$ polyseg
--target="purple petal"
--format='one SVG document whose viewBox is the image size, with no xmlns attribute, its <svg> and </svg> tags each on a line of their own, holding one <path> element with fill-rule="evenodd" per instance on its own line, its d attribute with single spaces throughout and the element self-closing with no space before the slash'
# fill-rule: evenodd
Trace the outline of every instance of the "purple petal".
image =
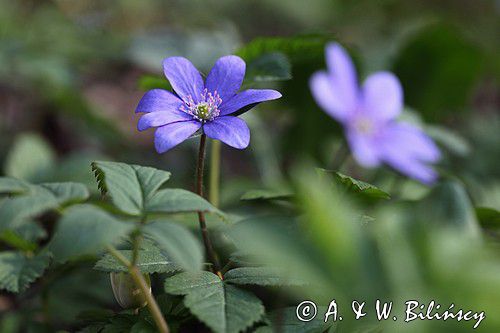
<svg viewBox="0 0 500 333">
<path fill-rule="evenodd" d="M 204 83 L 200 73 L 188 59 L 181 57 L 172 57 L 164 59 L 163 63 L 163 67 L 165 75 L 169 81 L 174 90 L 183 100 L 187 100 L 188 96 L 191 96 L 195 102 L 198 102 L 201 94 L 204 89 Z"/>
<path fill-rule="evenodd" d="M 397 77 L 393 74 L 389 72 L 379 72 L 369 76 L 364 83 L 363 88 L 364 111 L 375 119 L 386 120 L 390 120 L 396 118 L 403 108 L 403 93 L 401 85 Z"/>
<path fill-rule="evenodd" d="M 423 132 L 414 126 L 404 123 L 397 123 L 385 129 L 379 141 L 379 148 L 382 159 L 388 164 L 400 172 L 420 181 L 427 184 L 432 183 L 437 177 L 437 173 L 429 166 L 424 163 L 437 162 L 441 155 L 439 150 L 433 141 Z"/>
<path fill-rule="evenodd" d="M 164 126 L 158 128 L 155 133 L 155 147 L 158 153 L 163 153 L 169 150 L 180 143 L 187 139 L 201 127 L 201 123 L 192 119 L 191 121 L 177 122 L 171 123 Z"/>
<path fill-rule="evenodd" d="M 326 71 L 321 71 L 314 74 L 311 78 L 310 83 L 310 87 L 312 94 L 318 105 L 332 117 L 338 121 L 342 122 L 346 120 L 352 109 L 347 108 L 342 98 L 334 88 L 333 81 L 330 75 Z"/>
<path fill-rule="evenodd" d="M 183 102 L 177 96 L 166 90 L 158 89 L 154 89 L 149 91 L 143 96 L 138 105 L 135 112 L 138 113 L 144 113 L 164 111 L 173 110 L 177 110 L 181 106 Z"/>
<path fill-rule="evenodd" d="M 179 110 L 167 110 L 169 111 L 151 112 L 143 115 L 140 119 L 138 123 L 137 127 L 139 131 L 143 131 L 148 129 L 152 127 L 156 127 L 163 126 L 170 123 L 182 121 L 188 121 L 193 119 L 193 117 L 186 113 Z"/>
<path fill-rule="evenodd" d="M 234 96 L 240 88 L 244 78 L 246 66 L 245 62 L 238 56 L 230 55 L 232 56 L 226 56 L 219 59 L 217 61 L 207 77 L 205 86 L 209 92 L 217 91 L 222 100 L 228 99 Z"/>
<path fill-rule="evenodd" d="M 326 46 L 326 60 L 329 72 L 332 78 L 332 85 L 333 93 L 337 95 L 337 99 L 342 102 L 344 110 L 355 110 L 358 105 L 358 100 L 359 94 L 358 90 L 357 75 L 355 68 L 348 54 L 343 47 L 336 43 L 332 43 Z"/>
<path fill-rule="evenodd" d="M 203 129 L 205 134 L 210 138 L 222 141 L 228 145 L 238 149 L 244 149 L 249 145 L 250 135 L 249 129 L 245 121 L 239 118 L 231 116 L 222 116 L 210 122 L 205 123 Z"/>
<path fill-rule="evenodd" d="M 353 155 L 357 162 L 361 165 L 365 167 L 375 167 L 380 164 L 380 160 L 378 154 L 377 146 L 375 140 L 371 137 L 367 135 L 363 135 L 356 132 L 357 131 L 349 130 L 347 132 L 347 140 Z"/>
<path fill-rule="evenodd" d="M 414 159 L 408 158 L 408 156 L 393 154 L 385 157 L 385 162 L 392 167 L 402 173 L 425 184 L 429 185 L 433 183 L 438 179 L 438 175 L 433 168 L 419 161 Z"/>
<path fill-rule="evenodd" d="M 259 103 L 280 98 L 282 95 L 278 91 L 267 89 L 251 89 L 240 92 L 228 100 L 223 102 L 219 108 L 221 116 L 228 115 L 248 106 L 254 106 Z"/>
<path fill-rule="evenodd" d="M 401 122 L 392 124 L 383 130 L 381 143 L 380 147 L 389 151 L 390 153 L 408 155 L 418 160 L 428 162 L 437 162 L 441 156 L 440 150 L 431 138 L 418 128 L 408 123 Z"/>
</svg>

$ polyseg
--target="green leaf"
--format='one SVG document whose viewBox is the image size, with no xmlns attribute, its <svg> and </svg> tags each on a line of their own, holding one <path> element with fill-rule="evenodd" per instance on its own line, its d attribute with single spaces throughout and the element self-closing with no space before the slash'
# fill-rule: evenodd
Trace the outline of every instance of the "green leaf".
<svg viewBox="0 0 500 333">
<path fill-rule="evenodd" d="M 160 170 L 154 168 L 115 162 L 108 162 L 98 161 L 92 163 L 92 168 L 95 173 L 98 183 L 99 188 L 103 194 L 109 193 L 115 206 L 125 213 L 138 216 L 144 214 L 145 210 L 145 206 L 158 190 L 170 177 L 170 173 L 166 171 Z"/>
<path fill-rule="evenodd" d="M 274 327 L 276 327 L 279 332 L 288 333 L 322 333 L 324 332 L 334 325 L 333 320 L 328 320 L 325 324 L 323 315 L 328 311 L 327 307 L 323 306 L 317 306 L 317 316 L 313 320 L 305 322 L 298 320 L 295 307 L 290 307 L 273 311 L 269 316 Z"/>
<path fill-rule="evenodd" d="M 242 195 L 240 199 L 245 201 L 260 200 L 289 200 L 293 197 L 293 193 L 286 191 L 275 190 L 259 189 L 254 190 L 250 190 L 246 192 Z"/>
<path fill-rule="evenodd" d="M 59 205 L 65 205 L 75 203 L 82 202 L 89 198 L 89 192 L 86 186 L 82 184 L 71 182 L 67 182 L 63 183 L 50 183 L 40 184 L 40 186 L 46 189 L 52 193 L 56 199 Z"/>
<path fill-rule="evenodd" d="M 182 268 L 186 270 L 200 270 L 203 262 L 203 250 L 198 240 L 193 236 L 191 232 L 184 227 L 176 224 L 164 221 L 158 221 L 147 224 L 143 229 L 144 234 L 150 237 L 167 257 L 172 259 L 174 263 L 178 264 Z"/>
<path fill-rule="evenodd" d="M 339 184 L 341 188 L 345 189 L 347 192 L 359 195 L 366 198 L 375 199 L 390 199 L 390 195 L 386 192 L 373 185 L 357 179 L 351 177 L 341 173 L 318 168 L 317 170 L 321 173 L 332 174 L 337 184 Z"/>
<path fill-rule="evenodd" d="M 55 164 L 55 155 L 51 147 L 40 137 L 34 134 L 21 134 L 16 140 L 7 157 L 5 168 L 5 175 L 29 181 L 34 181 L 40 179 L 46 171 Z"/>
<path fill-rule="evenodd" d="M 179 213 L 196 212 L 215 213 L 224 219 L 225 215 L 222 212 L 212 205 L 206 200 L 196 194 L 186 190 L 180 189 L 164 189 L 157 192 L 151 200 L 146 203 L 146 211 L 149 213 Z"/>
<path fill-rule="evenodd" d="M 49 246 L 49 248 L 58 262 L 63 262 L 81 256 L 95 254 L 105 248 L 106 246 L 115 244 L 129 233 L 135 227 L 131 224 L 121 222 L 100 209 L 89 205 L 82 205 L 70 208 L 64 216 L 60 219 L 57 229 Z"/>
<path fill-rule="evenodd" d="M 23 193 L 29 191 L 29 184 L 21 180 L 15 178 L 9 177 L 0 177 L 0 194 L 4 193 L 9 194 L 18 194 Z"/>
<path fill-rule="evenodd" d="M 0 289 L 5 289 L 11 292 L 19 292 L 25 290 L 28 286 L 31 283 L 36 279 L 41 276 L 44 271 L 49 264 L 50 258 L 50 254 L 46 252 L 30 258 L 25 256 L 20 252 L 9 251 L 0 253 Z"/>
<path fill-rule="evenodd" d="M 29 221 L 28 223 L 24 224 L 19 227 L 15 229 L 8 229 L 0 234 L 0 240 L 13 247 L 20 250 L 27 251 L 32 251 L 36 250 L 38 246 L 36 241 L 47 236 L 46 231 L 34 221 Z"/>
<path fill-rule="evenodd" d="M 474 209 L 470 200 L 463 186 L 459 183 L 455 181 L 444 181 L 436 186 L 426 198 L 419 202 L 421 214 L 420 219 L 432 225 L 450 226 L 463 229 L 466 232 L 474 236 L 479 236 L 479 227 Z"/>
<path fill-rule="evenodd" d="M 158 89 L 171 90 L 172 88 L 168 80 L 167 81 L 164 77 L 158 76 L 148 75 L 144 75 L 139 78 L 138 83 L 138 88 L 144 91 L 155 89 Z"/>
<path fill-rule="evenodd" d="M 225 283 L 216 275 L 209 272 L 204 271 L 196 273 L 188 272 L 181 273 L 165 280 L 165 292 L 176 295 L 185 295 L 184 303 L 196 317 L 203 322 L 215 332 L 222 333 L 236 333 L 244 330 L 260 319 L 264 313 L 264 308 L 261 302 L 255 295 Z"/>
<path fill-rule="evenodd" d="M 500 229 L 500 212 L 497 210 L 492 208 L 484 207 L 476 207 L 475 210 L 477 219 L 482 227 L 490 229 Z"/>
<path fill-rule="evenodd" d="M 58 207 L 58 202 L 51 192 L 41 187 L 36 186 L 31 188 L 31 192 L 27 195 L 6 198 L 0 201 L 0 233 L 7 229 L 16 228 L 25 223 L 29 218 L 35 217 L 48 210 Z"/>
<path fill-rule="evenodd" d="M 224 275 L 224 280 L 231 283 L 245 285 L 275 286 L 298 285 L 303 285 L 305 282 L 292 277 L 283 270 L 269 267 L 239 267 L 241 268 L 236 268 L 229 271 Z"/>
<path fill-rule="evenodd" d="M 323 58 L 324 54 L 324 48 L 327 42 L 334 40 L 331 35 L 303 35 L 301 36 L 287 37 L 263 37 L 255 39 L 237 51 L 237 56 L 238 55 L 248 62 L 258 58 L 263 55 L 275 52 L 279 52 L 285 55 L 294 63 L 307 62 L 311 60 L 311 58 Z"/>
<path fill-rule="evenodd" d="M 405 92 L 405 99 L 409 105 L 421 111 L 426 120 L 438 121 L 450 117 L 457 116 L 457 112 L 464 109 L 483 65 L 484 57 L 476 46 L 468 41 L 458 28 L 443 24 L 436 24 L 428 27 L 415 36 L 403 47 L 394 62 L 394 71 L 401 81 Z"/>
<path fill-rule="evenodd" d="M 245 80 L 248 81 L 260 82 L 279 81 L 288 80 L 292 78 L 291 69 L 291 65 L 287 57 L 282 53 L 269 53 L 261 56 L 252 61 L 248 65 Z"/>
<path fill-rule="evenodd" d="M 150 274 L 155 273 L 165 273 L 180 270 L 179 266 L 175 264 L 158 251 L 146 250 L 141 250 L 139 253 L 136 265 L 142 273 L 146 273 Z M 96 264 L 94 267 L 95 269 L 107 272 L 124 272 L 128 271 L 128 268 L 124 266 L 121 262 L 119 262 L 110 254 L 105 254 Z M 120 250 L 119 252 L 131 262 L 132 257 L 132 250 Z"/>
</svg>

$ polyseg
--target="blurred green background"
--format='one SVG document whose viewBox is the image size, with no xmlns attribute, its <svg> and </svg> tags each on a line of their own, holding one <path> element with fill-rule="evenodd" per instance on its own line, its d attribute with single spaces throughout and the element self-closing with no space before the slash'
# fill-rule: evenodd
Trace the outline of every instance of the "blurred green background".
<svg viewBox="0 0 500 333">
<path fill-rule="evenodd" d="M 403 180 L 388 170 L 364 170 L 349 158 L 341 171 L 376 185 L 404 200 L 424 199 L 418 208 L 425 214 L 414 219 L 436 221 L 461 209 L 459 216 L 481 216 L 475 207 L 500 208 L 500 42 L 500 2 L 483 0 L 356 1 L 344 0 L 251 0 L 247 1 L 225 0 L 110 0 L 106 1 L 58 0 L 0 0 L 0 158 L 1 174 L 20 178 L 36 183 L 51 181 L 76 181 L 85 183 L 98 194 L 89 163 L 99 158 L 153 166 L 173 172 L 171 185 L 191 189 L 195 168 L 196 140 L 190 140 L 164 155 L 155 153 L 151 131 L 140 133 L 135 129 L 138 118 L 133 111 L 145 91 L 155 87 L 169 87 L 162 77 L 161 61 L 164 57 L 179 55 L 187 57 L 206 74 L 219 56 L 237 53 L 250 63 L 269 51 L 278 67 L 272 74 L 260 73 L 257 65 L 244 85 L 277 88 L 285 96 L 279 101 L 265 104 L 243 116 L 251 126 L 251 148 L 241 151 L 222 146 L 221 208 L 244 217 L 248 212 L 287 211 L 289 207 L 240 207 L 239 196 L 251 189 L 265 188 L 282 191 L 295 186 L 306 203 L 309 196 L 319 195 L 317 207 L 303 207 L 313 222 L 309 230 L 316 241 L 316 252 L 340 251 L 337 258 L 316 257 L 316 269 L 332 259 L 332 267 L 343 267 L 348 273 L 341 278 L 326 269 L 315 277 L 333 278 L 344 287 L 351 281 L 359 263 L 352 256 L 370 253 L 370 241 L 362 250 L 325 246 L 336 239 L 321 239 L 322 234 L 336 235 L 320 221 L 344 221 L 343 217 L 314 215 L 327 209 L 330 193 L 310 190 L 314 180 L 304 181 L 293 166 L 306 160 L 318 167 L 330 168 L 342 137 L 341 128 L 315 105 L 308 88 L 309 76 L 324 66 L 323 49 L 326 41 L 337 41 L 346 46 L 354 57 L 361 77 L 377 70 L 393 70 L 403 83 L 407 108 L 403 117 L 424 127 L 440 146 L 445 156 L 439 167 L 443 175 L 459 183 L 433 191 L 413 181 Z M 446 284 L 454 277 L 453 288 L 466 288 L 473 280 L 485 288 L 464 295 L 463 303 L 477 309 L 485 304 L 498 311 L 498 304 L 488 292 L 498 287 L 498 245 L 492 246 L 496 255 L 493 259 L 481 252 L 475 257 L 456 244 L 467 244 L 469 240 L 446 233 L 431 236 L 414 229 L 416 247 L 397 255 L 367 260 L 386 260 L 395 284 L 409 280 L 404 271 L 418 266 L 428 278 L 414 282 L 418 284 L 426 282 L 448 298 Z M 73 320 L 79 311 L 111 302 L 108 280 L 90 270 L 86 267 L 70 267 L 71 274 L 55 281 L 43 305 L 48 313 L 57 313 L 62 323 Z M 391 253 L 391 241 L 379 236 L 386 232 L 393 234 L 401 249 L 405 249 L 406 231 L 399 230 L 397 212 L 375 212 L 388 222 L 378 226 L 372 236 L 383 254 Z M 456 277 L 454 268 L 438 271 L 457 251 L 460 255 L 459 266 L 481 257 L 475 269 L 484 269 L 486 279 L 473 274 Z M 486 217 L 488 240 L 499 240 L 498 211 L 493 219 Z M 276 244 L 265 253 L 285 253 L 290 249 L 271 238 L 266 244 Z M 346 239 L 357 239 L 358 232 L 339 222 Z M 429 209 L 441 197 L 449 206 Z M 297 266 L 314 263 L 301 258 L 296 248 Z M 407 262 L 405 269 L 394 269 L 400 262 Z M 0 312 L 11 305 L 0 302 Z M 92 292 L 83 288 L 85 284 L 94 286 Z M 422 256 L 430 261 L 421 268 Z M 353 295 L 347 292 L 342 296 L 346 300 Z M 353 260 L 344 266 L 347 257 Z"/>
</svg>

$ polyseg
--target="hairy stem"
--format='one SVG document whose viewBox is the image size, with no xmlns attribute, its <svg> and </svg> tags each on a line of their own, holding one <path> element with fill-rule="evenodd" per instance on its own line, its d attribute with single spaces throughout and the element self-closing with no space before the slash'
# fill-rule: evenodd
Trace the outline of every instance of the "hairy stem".
<svg viewBox="0 0 500 333">
<path fill-rule="evenodd" d="M 199 223 L 205 247 L 209 259 L 213 266 L 213 270 L 222 280 L 222 275 L 220 272 L 220 267 L 215 251 L 211 242 L 206 224 L 205 216 L 203 212 L 198 212 Z M 196 185 L 197 194 L 203 198 L 203 182 L 204 166 L 206 142 L 206 134 L 201 134 L 198 158 L 197 166 Z"/>
<path fill-rule="evenodd" d="M 147 305 L 160 333 L 169 333 L 169 328 L 165 320 L 157 303 L 149 289 L 149 287 L 144 278 L 142 274 L 136 266 L 131 263 L 131 262 L 112 246 L 108 246 L 109 253 L 115 257 L 119 261 L 128 268 L 130 274 L 136 285 L 141 291 L 147 302 Z"/>
<path fill-rule="evenodd" d="M 221 142 L 217 140 L 212 140 L 211 149 L 210 161 L 209 192 L 209 200 L 215 207 L 219 207 L 219 193 L 220 171 L 221 147 Z"/>
</svg>

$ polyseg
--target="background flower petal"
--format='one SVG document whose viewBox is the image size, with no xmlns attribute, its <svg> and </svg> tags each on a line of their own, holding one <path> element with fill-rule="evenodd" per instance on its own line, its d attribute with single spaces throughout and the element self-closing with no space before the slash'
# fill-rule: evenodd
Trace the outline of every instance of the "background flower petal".
<svg viewBox="0 0 500 333">
<path fill-rule="evenodd" d="M 139 102 L 135 112 L 138 113 L 144 113 L 164 111 L 171 110 L 177 110 L 183 104 L 182 100 L 172 93 L 166 90 L 160 89 L 154 89 L 147 92 L 146 93 Z"/>
<path fill-rule="evenodd" d="M 239 118 L 231 116 L 223 116 L 225 117 L 220 117 L 210 122 L 205 123 L 203 129 L 205 134 L 209 137 L 213 139 L 219 140 L 237 149 L 244 149 L 249 145 L 250 135 L 249 129 L 245 121 Z"/>
<path fill-rule="evenodd" d="M 332 77 L 333 90 L 339 97 L 344 104 L 344 108 L 354 110 L 358 105 L 359 91 L 358 89 L 357 74 L 356 70 L 348 54 L 342 46 L 336 43 L 331 43 L 326 46 L 326 61 L 328 70 Z"/>
<path fill-rule="evenodd" d="M 378 144 L 379 152 L 384 162 L 406 175 L 427 184 L 434 182 L 437 177 L 437 173 L 429 166 L 425 163 L 437 162 L 441 155 L 440 151 L 434 142 L 422 131 L 413 125 L 405 123 L 396 123 L 384 130 Z"/>
<path fill-rule="evenodd" d="M 223 101 L 235 95 L 241 86 L 245 75 L 246 65 L 244 61 L 238 56 L 231 55 L 229 56 L 225 56 L 217 60 L 214 66 L 207 77 L 205 86 L 209 92 L 217 91 Z"/>
<path fill-rule="evenodd" d="M 188 96 L 191 96 L 195 102 L 198 102 L 201 94 L 204 89 L 204 83 L 200 73 L 188 59 L 181 57 L 171 57 L 165 59 L 163 62 L 163 67 L 165 75 L 176 93 L 184 100 L 186 100 Z"/>
<path fill-rule="evenodd" d="M 382 134 L 383 139 L 380 140 L 380 148 L 393 154 L 399 154 L 408 155 L 420 161 L 431 162 L 437 162 L 441 156 L 440 150 L 431 138 L 418 128 L 408 123 L 401 122 L 395 123 L 385 129 Z"/>
<path fill-rule="evenodd" d="M 201 123 L 197 121 L 193 120 L 192 121 L 178 122 L 172 123 L 158 128 L 155 133 L 155 147 L 158 153 L 164 153 L 188 138 L 193 134 L 201 127 Z"/>
<path fill-rule="evenodd" d="M 374 140 L 369 136 L 365 135 L 361 135 L 352 130 L 347 132 L 347 140 L 352 153 L 357 162 L 361 165 L 365 167 L 377 167 L 380 163 L 377 147 Z"/>
<path fill-rule="evenodd" d="M 244 111 L 247 111 L 259 103 L 280 98 L 282 95 L 278 91 L 267 89 L 250 89 L 241 92 L 237 94 L 230 99 L 223 102 L 219 108 L 221 116 L 228 115 L 238 111 L 239 109 L 248 108 Z"/>
<path fill-rule="evenodd" d="M 376 119 L 387 120 L 393 119 L 397 117 L 403 108 L 403 93 L 401 85 L 397 77 L 393 74 L 389 72 L 378 72 L 369 76 L 363 84 L 363 110 L 368 114 Z"/>
<path fill-rule="evenodd" d="M 338 121 L 342 122 L 346 120 L 351 110 L 347 107 L 338 91 L 334 89 L 333 81 L 330 75 L 326 71 L 321 71 L 314 74 L 311 78 L 310 83 L 310 87 L 312 94 L 318 105 L 332 117 Z"/>
<path fill-rule="evenodd" d="M 170 123 L 182 121 L 188 121 L 193 119 L 192 116 L 184 112 L 177 110 L 167 110 L 169 111 L 151 112 L 143 115 L 139 120 L 137 127 L 138 131 L 143 131 L 149 128 L 162 126 Z"/>
</svg>

